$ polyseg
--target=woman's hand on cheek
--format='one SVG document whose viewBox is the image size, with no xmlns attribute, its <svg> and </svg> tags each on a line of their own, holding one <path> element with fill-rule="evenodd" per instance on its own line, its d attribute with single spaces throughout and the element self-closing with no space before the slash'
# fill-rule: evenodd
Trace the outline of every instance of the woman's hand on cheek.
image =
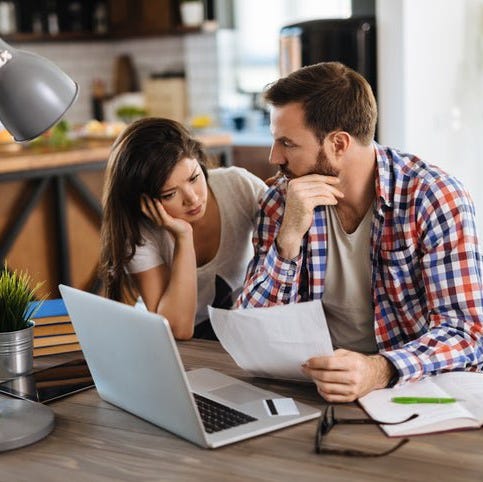
<svg viewBox="0 0 483 482">
<path fill-rule="evenodd" d="M 181 237 L 192 234 L 192 227 L 187 221 L 173 217 L 169 215 L 159 199 L 154 199 L 144 194 L 141 199 L 141 210 L 152 222 L 161 227 L 163 227 L 169 231 L 176 237 Z"/>
</svg>

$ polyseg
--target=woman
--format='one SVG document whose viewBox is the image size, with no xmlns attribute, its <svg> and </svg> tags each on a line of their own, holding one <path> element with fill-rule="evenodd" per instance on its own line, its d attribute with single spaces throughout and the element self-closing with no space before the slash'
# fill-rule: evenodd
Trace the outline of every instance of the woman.
<svg viewBox="0 0 483 482">
<path fill-rule="evenodd" d="M 242 284 L 247 266 L 252 254 L 251 237 L 258 206 L 258 200 L 267 187 L 263 182 L 245 170 L 236 167 L 213 169 L 208 174 L 205 166 L 206 158 L 199 142 L 193 139 L 182 125 L 172 120 L 157 118 L 144 118 L 128 126 L 115 142 L 108 162 L 104 192 L 104 216 L 102 228 L 101 269 L 107 297 L 120 300 L 137 291 L 141 296 L 148 310 L 162 314 L 169 321 L 174 336 L 179 339 L 188 339 L 192 337 L 215 338 L 207 313 L 207 305 L 229 308 Z"/>
</svg>

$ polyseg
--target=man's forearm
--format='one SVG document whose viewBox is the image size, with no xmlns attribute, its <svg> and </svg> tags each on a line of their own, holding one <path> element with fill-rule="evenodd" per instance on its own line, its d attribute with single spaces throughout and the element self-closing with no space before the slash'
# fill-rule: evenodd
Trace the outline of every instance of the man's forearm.
<svg viewBox="0 0 483 482">
<path fill-rule="evenodd" d="M 303 239 L 299 236 L 295 235 L 288 230 L 284 230 L 283 224 L 275 241 L 279 255 L 283 258 L 289 260 L 293 259 L 299 255 L 300 251 L 300 247 Z"/>
</svg>

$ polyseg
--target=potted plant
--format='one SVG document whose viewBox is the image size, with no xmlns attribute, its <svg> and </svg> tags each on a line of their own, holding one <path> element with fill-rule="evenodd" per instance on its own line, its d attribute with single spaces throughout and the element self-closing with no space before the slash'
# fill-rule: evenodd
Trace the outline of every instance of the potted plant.
<svg viewBox="0 0 483 482">
<path fill-rule="evenodd" d="M 0 273 L 0 380 L 11 378 L 32 372 L 33 362 L 33 329 L 34 323 L 31 319 L 42 303 L 33 304 L 36 293 L 43 283 L 38 283 L 31 289 L 31 277 L 25 272 L 8 271 L 6 263 Z"/>
</svg>

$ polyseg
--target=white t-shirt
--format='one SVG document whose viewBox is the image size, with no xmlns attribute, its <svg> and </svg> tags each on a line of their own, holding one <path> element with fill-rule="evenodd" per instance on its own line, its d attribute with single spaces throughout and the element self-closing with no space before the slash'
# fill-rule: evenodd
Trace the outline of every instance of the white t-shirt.
<svg viewBox="0 0 483 482">
<path fill-rule="evenodd" d="M 267 186 L 257 177 L 244 169 L 235 167 L 213 169 L 208 171 L 208 183 L 218 204 L 221 220 L 221 236 L 219 248 L 214 258 L 206 264 L 197 268 L 198 292 L 198 301 L 195 325 L 209 318 L 207 305 L 225 308 L 231 307 L 241 288 L 245 277 L 247 266 L 253 255 L 253 249 L 251 240 L 259 207 L 259 201 Z M 174 240 L 171 234 L 163 228 L 154 227 L 141 231 L 144 243 L 136 248 L 135 255 L 127 267 L 129 273 L 138 273 L 165 264 L 171 267 L 174 250 Z"/>
<path fill-rule="evenodd" d="M 327 206 L 327 230 L 328 234 L 327 255 L 327 262 L 324 293 L 322 302 L 334 348 L 342 348 L 368 354 L 378 352 L 375 338 L 374 321 L 374 312 L 372 304 L 370 248 L 373 207 L 369 208 L 364 218 L 354 232 L 350 234 L 343 231 L 335 206 Z"/>
</svg>

